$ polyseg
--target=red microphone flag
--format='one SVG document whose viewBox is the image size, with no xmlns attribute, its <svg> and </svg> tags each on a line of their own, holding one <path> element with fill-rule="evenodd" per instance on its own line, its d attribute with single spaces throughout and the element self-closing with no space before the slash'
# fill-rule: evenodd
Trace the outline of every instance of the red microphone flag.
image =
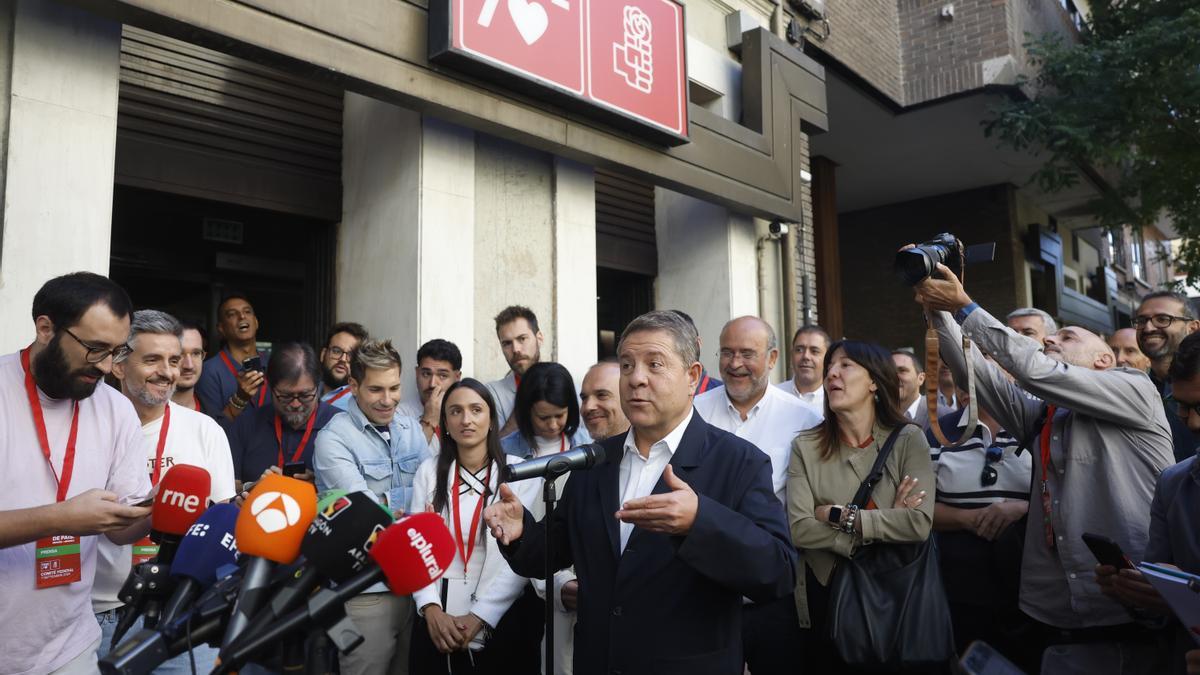
<svg viewBox="0 0 1200 675">
<path fill-rule="evenodd" d="M 420 513 L 402 519 L 381 532 L 369 553 L 383 571 L 391 591 L 398 595 L 408 595 L 440 578 L 454 558 L 455 548 L 452 536 L 441 516 L 433 513 Z"/>
<path fill-rule="evenodd" d="M 273 474 L 260 480 L 246 498 L 237 520 L 235 528 L 235 536 L 240 553 L 286 564 L 293 562 L 299 556 L 301 543 L 309 526 L 315 517 L 317 502 L 316 491 L 312 484 L 291 478 Z"/>
<path fill-rule="evenodd" d="M 164 475 L 159 483 L 151 515 L 151 530 L 166 534 L 182 536 L 207 508 L 207 501 L 211 488 L 211 478 L 208 472 L 202 468 L 192 465 L 180 464 L 169 469 Z"/>
</svg>

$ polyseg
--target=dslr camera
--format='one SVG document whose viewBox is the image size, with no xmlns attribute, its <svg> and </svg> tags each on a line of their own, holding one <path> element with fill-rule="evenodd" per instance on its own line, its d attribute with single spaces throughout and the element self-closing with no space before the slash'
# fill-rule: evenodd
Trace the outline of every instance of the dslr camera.
<svg viewBox="0 0 1200 675">
<path fill-rule="evenodd" d="M 993 261 L 996 243 L 989 243 L 965 246 L 961 240 L 949 233 L 940 233 L 930 240 L 911 248 L 897 253 L 894 268 L 897 275 L 906 285 L 913 286 L 927 278 L 941 278 L 936 269 L 937 264 L 944 264 L 962 280 L 965 264 Z"/>
</svg>

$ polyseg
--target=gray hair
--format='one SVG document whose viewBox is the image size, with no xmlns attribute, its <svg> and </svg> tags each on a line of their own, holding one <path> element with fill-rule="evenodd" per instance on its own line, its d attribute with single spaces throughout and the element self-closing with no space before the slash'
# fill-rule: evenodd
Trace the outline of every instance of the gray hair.
<svg viewBox="0 0 1200 675">
<path fill-rule="evenodd" d="M 1036 308 L 1029 307 L 1027 308 L 1019 308 L 1009 313 L 1006 318 L 1006 323 L 1012 319 L 1030 316 L 1036 316 L 1042 319 L 1044 330 L 1047 335 L 1057 333 L 1058 327 L 1054 319 L 1046 312 Z"/>
<path fill-rule="evenodd" d="M 698 331 L 692 324 L 675 311 L 656 310 L 641 315 L 630 322 L 622 333 L 618 345 L 618 354 L 630 335 L 641 332 L 654 331 L 662 331 L 670 334 L 674 342 L 676 352 L 686 368 L 699 361 Z"/>
<path fill-rule="evenodd" d="M 143 334 L 172 335 L 180 339 L 183 333 L 183 326 L 175 317 L 163 311 L 151 309 L 137 310 L 132 315 L 129 336 L 126 343 L 131 351 L 135 346 L 136 337 Z M 119 362 L 128 359 L 129 352 L 119 357 Z"/>
</svg>

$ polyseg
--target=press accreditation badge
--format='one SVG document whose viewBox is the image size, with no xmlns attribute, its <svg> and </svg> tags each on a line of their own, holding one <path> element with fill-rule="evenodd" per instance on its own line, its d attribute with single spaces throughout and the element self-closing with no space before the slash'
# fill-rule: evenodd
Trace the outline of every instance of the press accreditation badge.
<svg viewBox="0 0 1200 675">
<path fill-rule="evenodd" d="M 36 543 L 35 569 L 36 587 L 42 589 L 71 584 L 81 580 L 81 541 L 78 536 L 68 535 L 56 535 L 51 537 L 40 539 Z"/>
<path fill-rule="evenodd" d="M 135 566 L 147 562 L 157 556 L 160 547 L 156 544 L 147 536 L 132 545 L 132 564 Z"/>
</svg>

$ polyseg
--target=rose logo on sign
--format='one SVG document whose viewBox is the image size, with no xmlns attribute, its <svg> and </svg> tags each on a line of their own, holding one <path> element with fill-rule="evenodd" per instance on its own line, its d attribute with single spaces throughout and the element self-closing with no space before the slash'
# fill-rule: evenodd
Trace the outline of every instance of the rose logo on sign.
<svg viewBox="0 0 1200 675">
<path fill-rule="evenodd" d="M 651 92 L 653 84 L 653 66 L 651 46 L 652 34 L 652 24 L 650 18 L 639 7 L 627 6 L 624 9 L 624 42 L 613 44 L 614 60 L 614 71 L 618 74 L 624 76 L 629 85 L 647 94 Z"/>
</svg>

